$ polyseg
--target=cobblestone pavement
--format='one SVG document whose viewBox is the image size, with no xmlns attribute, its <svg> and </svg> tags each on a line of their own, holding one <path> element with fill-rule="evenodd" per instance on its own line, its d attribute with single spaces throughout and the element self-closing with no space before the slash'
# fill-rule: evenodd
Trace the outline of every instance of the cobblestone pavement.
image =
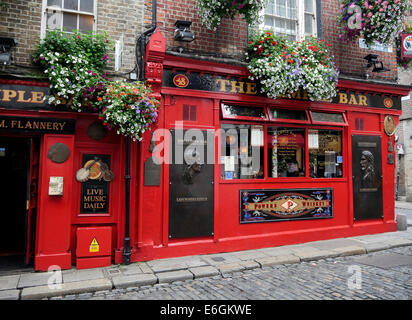
<svg viewBox="0 0 412 320">
<path fill-rule="evenodd" d="M 205 278 L 139 287 L 133 287 L 125 289 L 118 289 L 50 298 L 52 300 L 152 300 L 283 300 L 373 300 L 377 299 L 394 300 L 412 300 L 412 246 L 389 249 L 365 255 L 331 258 L 309 262 L 260 268 Z M 370 265 L 377 261 L 387 262 L 379 267 Z"/>
</svg>

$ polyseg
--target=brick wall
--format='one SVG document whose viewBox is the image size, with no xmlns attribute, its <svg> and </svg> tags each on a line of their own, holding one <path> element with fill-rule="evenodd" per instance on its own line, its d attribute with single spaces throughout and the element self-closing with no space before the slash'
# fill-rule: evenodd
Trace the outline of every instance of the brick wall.
<svg viewBox="0 0 412 320">
<path fill-rule="evenodd" d="M 215 32 L 208 30 L 200 23 L 200 19 L 195 8 L 195 0 L 158 0 L 158 26 L 165 34 L 168 51 L 178 51 L 178 46 L 184 49 L 183 53 L 189 53 L 205 56 L 222 57 L 226 57 L 239 60 L 244 60 L 244 54 L 247 42 L 247 25 L 242 17 L 237 16 L 235 20 L 225 19 Z M 383 62 L 385 67 L 392 69 L 388 72 L 380 73 L 374 73 L 370 72 L 372 68 L 369 69 L 370 79 L 380 79 L 394 81 L 397 75 L 396 66 L 395 50 L 391 53 L 378 52 L 367 49 L 360 49 L 358 43 L 355 44 L 343 42 L 338 36 L 338 31 L 336 19 L 338 14 L 339 0 L 322 0 L 322 17 L 323 39 L 332 45 L 332 51 L 335 57 L 335 61 L 342 74 L 364 78 L 365 70 L 361 67 L 366 65 L 366 60 L 362 59 L 369 53 L 376 53 Z M 191 30 L 195 32 L 197 39 L 190 43 L 177 42 L 173 40 L 174 24 L 176 20 L 188 20 L 192 21 Z"/>
<path fill-rule="evenodd" d="M 363 78 L 365 70 L 361 67 L 366 65 L 366 60 L 362 59 L 368 54 L 373 53 L 379 55 L 379 60 L 383 62 L 386 68 L 390 69 L 390 71 L 381 73 L 371 73 L 372 68 L 368 69 L 370 77 L 370 79 L 395 80 L 397 76 L 396 57 L 396 51 L 394 46 L 392 53 L 386 53 L 379 51 L 375 51 L 368 49 L 363 49 L 359 48 L 359 41 L 354 44 L 341 40 L 338 35 L 338 25 L 336 19 L 338 15 L 340 6 L 338 0 L 322 0 L 322 15 L 323 37 L 325 41 L 331 44 L 332 51 L 335 57 L 335 61 L 340 71 L 344 74 Z"/>
<path fill-rule="evenodd" d="M 8 71 L 28 73 L 33 71 L 27 68 L 32 66 L 31 59 L 31 54 L 34 50 L 40 36 L 42 5 L 42 0 L 1 0 L 7 5 L 7 9 L 1 9 L 0 30 L 0 37 L 13 37 L 18 40 L 18 44 L 14 50 L 14 66 L 7 67 Z M 106 31 L 112 41 L 119 40 L 123 34 L 123 64 L 117 75 L 126 77 L 128 72 L 134 69 L 136 61 L 135 56 L 135 47 L 136 39 L 142 31 L 142 27 L 144 16 L 144 0 L 97 0 L 97 31 Z M 109 70 L 114 74 L 114 51 L 110 49 L 109 56 L 110 61 Z"/>
<path fill-rule="evenodd" d="M 178 51 L 179 47 L 183 48 L 185 52 L 207 56 L 236 59 L 243 60 L 248 38 L 248 27 L 243 18 L 236 16 L 234 20 L 228 19 L 223 19 L 221 24 L 215 32 L 207 29 L 201 24 L 200 19 L 195 6 L 195 0 L 158 0 L 158 26 L 164 33 L 166 40 L 166 51 Z M 176 29 L 174 25 L 177 20 L 187 20 L 193 22 L 190 29 L 196 34 L 196 40 L 190 43 L 178 42 L 173 40 L 174 29 Z"/>
</svg>

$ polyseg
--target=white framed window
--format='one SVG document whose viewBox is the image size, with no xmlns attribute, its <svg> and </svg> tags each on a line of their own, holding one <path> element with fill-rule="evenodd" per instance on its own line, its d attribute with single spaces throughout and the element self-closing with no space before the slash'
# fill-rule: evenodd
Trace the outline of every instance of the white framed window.
<svg viewBox="0 0 412 320">
<path fill-rule="evenodd" d="M 85 33 L 89 31 L 91 32 L 95 31 L 96 25 L 97 0 L 43 0 L 41 31 L 41 37 L 43 38 L 48 30 L 58 29 L 65 32 L 70 33 L 75 29 Z"/>
<path fill-rule="evenodd" d="M 267 0 L 266 7 L 262 13 L 263 17 L 262 22 L 259 26 L 260 29 L 265 30 L 272 30 L 275 34 L 285 36 L 292 40 L 298 40 L 302 39 L 307 35 L 317 36 L 316 11 L 316 0 Z"/>
</svg>

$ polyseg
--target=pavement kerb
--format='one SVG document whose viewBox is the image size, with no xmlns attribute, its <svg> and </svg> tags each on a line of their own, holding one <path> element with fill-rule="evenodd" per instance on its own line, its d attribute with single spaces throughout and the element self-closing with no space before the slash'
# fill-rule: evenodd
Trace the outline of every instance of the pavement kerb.
<svg viewBox="0 0 412 320">
<path fill-rule="evenodd" d="M 328 250 L 315 250 L 307 255 L 298 253 L 246 260 L 234 263 L 196 267 L 188 267 L 180 271 L 143 273 L 134 275 L 126 275 L 110 277 L 104 272 L 104 278 L 89 280 L 63 283 L 60 288 L 51 289 L 46 285 L 28 287 L 4 290 L 0 287 L 0 293 L 3 292 L 4 299 L 0 294 L 0 300 L 6 299 L 8 290 L 13 298 L 17 298 L 22 300 L 29 299 L 39 299 L 63 296 L 68 295 L 86 293 L 92 293 L 106 290 L 123 289 L 131 287 L 138 287 L 151 285 L 172 283 L 176 281 L 183 281 L 205 277 L 218 276 L 227 276 L 232 273 L 241 271 L 267 267 L 273 265 L 283 265 L 313 261 L 329 258 L 358 255 L 399 247 L 412 246 L 412 240 L 400 238 L 395 238 L 384 242 L 374 242 L 366 243 L 361 246 L 351 246 L 336 248 Z M 15 291 L 19 291 L 18 298 Z M 139 279 L 138 276 L 147 279 Z"/>
</svg>

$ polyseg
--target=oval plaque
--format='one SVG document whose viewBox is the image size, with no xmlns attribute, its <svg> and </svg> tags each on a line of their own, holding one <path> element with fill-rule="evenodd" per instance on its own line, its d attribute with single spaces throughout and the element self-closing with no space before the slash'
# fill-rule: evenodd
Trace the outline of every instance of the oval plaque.
<svg viewBox="0 0 412 320">
<path fill-rule="evenodd" d="M 87 133 L 89 137 L 95 140 L 100 140 L 104 138 L 107 132 L 107 128 L 99 121 L 94 121 L 88 128 Z"/>
<path fill-rule="evenodd" d="M 54 143 L 49 149 L 48 154 L 48 158 L 52 161 L 56 163 L 62 163 L 66 161 L 69 157 L 70 155 L 70 151 L 68 147 L 65 144 L 61 143 Z"/>
<path fill-rule="evenodd" d="M 392 136 L 394 133 L 396 128 L 395 123 L 395 122 L 392 116 L 385 116 L 384 121 L 384 128 L 385 132 L 388 136 Z"/>
</svg>

